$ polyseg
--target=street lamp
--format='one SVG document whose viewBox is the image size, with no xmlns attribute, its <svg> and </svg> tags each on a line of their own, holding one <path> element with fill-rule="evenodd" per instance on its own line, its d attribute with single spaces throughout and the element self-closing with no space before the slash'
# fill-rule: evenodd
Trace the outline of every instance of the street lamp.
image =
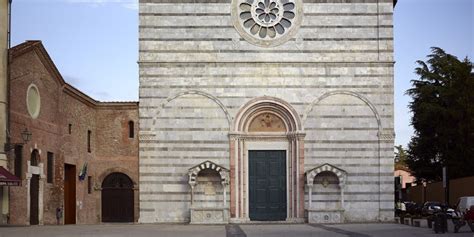
<svg viewBox="0 0 474 237">
<path fill-rule="evenodd" d="M 26 127 L 25 128 L 21 133 L 21 137 L 23 141 L 22 143 L 6 143 L 4 149 L 5 147 L 5 151 L 9 151 L 13 149 L 14 149 L 15 145 L 23 145 L 27 143 L 31 140 L 32 134 Z"/>
<path fill-rule="evenodd" d="M 29 142 L 31 140 L 32 134 L 26 127 L 21 133 L 21 136 L 24 142 L 23 144 L 25 144 Z"/>
</svg>

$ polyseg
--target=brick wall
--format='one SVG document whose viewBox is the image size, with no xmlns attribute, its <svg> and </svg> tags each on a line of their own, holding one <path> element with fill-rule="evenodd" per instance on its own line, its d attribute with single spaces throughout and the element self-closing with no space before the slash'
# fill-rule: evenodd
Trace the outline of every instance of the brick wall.
<svg viewBox="0 0 474 237">
<path fill-rule="evenodd" d="M 48 224 L 56 224 L 56 208 L 62 206 L 64 201 L 64 164 L 75 165 L 78 173 L 85 163 L 88 163 L 88 176 L 92 177 L 93 190 L 89 195 L 87 179 L 83 181 L 76 180 L 76 221 L 80 224 L 101 223 L 101 193 L 100 189 L 102 181 L 107 175 L 113 172 L 121 172 L 127 174 L 134 182 L 138 184 L 138 104 L 133 102 L 113 103 L 105 103 L 96 101 L 64 82 L 62 78 L 40 42 L 36 41 L 30 41 L 15 47 L 11 52 L 13 59 L 11 65 L 11 105 L 10 109 L 11 121 L 10 129 L 12 142 L 21 142 L 20 132 L 26 128 L 33 133 L 32 140 L 23 146 L 23 162 L 22 187 L 11 187 L 10 224 L 28 224 L 28 169 L 27 162 L 33 149 L 38 149 L 40 153 L 40 163 L 43 163 L 44 188 L 42 193 L 43 203 L 40 207 L 44 214 L 39 223 Z M 41 100 L 41 107 L 39 116 L 35 119 L 30 116 L 27 109 L 26 98 L 27 89 L 32 84 L 36 85 L 39 91 Z M 46 183 L 47 167 L 47 152 L 52 152 L 54 156 L 54 180 L 52 184 Z M 135 138 L 128 138 L 128 121 L 135 121 Z M 138 220 L 138 192 L 135 193 L 135 220 Z M 14 170 L 14 155 L 12 151 L 9 155 L 10 170 Z M 91 131 L 90 153 L 88 150 L 87 141 L 88 131 Z M 68 132 L 71 124 L 71 133 Z"/>
<path fill-rule="evenodd" d="M 33 134 L 31 141 L 23 146 L 22 160 L 22 186 L 10 188 L 10 224 L 24 224 L 29 223 L 27 206 L 28 194 L 28 185 L 27 174 L 32 150 L 37 149 L 40 153 L 40 157 L 39 162 L 43 164 L 43 174 L 47 176 L 47 152 L 51 152 L 55 154 L 56 159 L 55 180 L 52 184 L 47 183 L 45 179 L 41 179 L 44 184 L 44 190 L 43 201 L 44 205 L 43 218 L 45 224 L 55 222 L 55 209 L 63 204 L 61 194 L 62 184 L 58 179 L 61 173 L 60 165 L 62 161 L 60 157 L 60 147 L 59 143 L 61 132 L 61 117 L 59 109 L 60 93 L 61 88 L 58 82 L 50 74 L 42 63 L 39 55 L 34 51 L 30 51 L 18 57 L 14 57 L 11 63 L 10 98 L 10 134 L 12 143 L 18 143 L 22 141 L 20 133 L 26 128 Z M 32 84 L 36 85 L 40 93 L 41 103 L 40 113 L 37 119 L 32 119 L 28 112 L 26 102 L 28 87 Z M 14 155 L 11 151 L 9 160 L 10 166 L 10 170 L 14 170 Z"/>
</svg>

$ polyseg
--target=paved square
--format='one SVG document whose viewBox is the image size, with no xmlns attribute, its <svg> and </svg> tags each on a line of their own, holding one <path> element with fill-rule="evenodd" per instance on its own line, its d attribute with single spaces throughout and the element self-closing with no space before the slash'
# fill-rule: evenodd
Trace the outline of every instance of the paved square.
<svg viewBox="0 0 474 237">
<path fill-rule="evenodd" d="M 396 224 L 352 224 L 330 225 L 288 224 L 256 224 L 234 225 L 188 225 L 158 224 L 154 225 L 118 224 L 112 224 L 108 225 L 82 225 L 60 226 L 42 226 L 20 227 L 0 227 L 0 237 L 113 237 L 143 237 L 147 236 L 170 237 L 216 237 L 220 236 L 225 237 L 376 237 L 380 236 L 387 237 L 418 237 L 439 236 L 431 230 L 427 228 L 420 228 Z M 455 234 L 451 232 L 442 236 L 474 237 L 474 233 L 468 232 L 468 228 L 464 227 L 460 233 Z"/>
</svg>

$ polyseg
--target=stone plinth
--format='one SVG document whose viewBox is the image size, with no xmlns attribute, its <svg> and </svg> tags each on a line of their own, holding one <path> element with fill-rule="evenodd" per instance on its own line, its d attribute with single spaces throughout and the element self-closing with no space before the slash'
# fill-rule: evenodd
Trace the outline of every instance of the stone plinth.
<svg viewBox="0 0 474 237">
<path fill-rule="evenodd" d="M 308 222 L 311 223 L 344 223 L 344 210 L 321 210 L 311 209 L 309 210 L 308 211 Z"/>
<path fill-rule="evenodd" d="M 229 209 L 227 208 L 216 208 L 204 207 L 206 208 L 198 207 L 193 207 L 191 208 L 190 209 L 190 215 L 191 219 L 190 224 L 228 224 L 229 222 Z"/>
</svg>

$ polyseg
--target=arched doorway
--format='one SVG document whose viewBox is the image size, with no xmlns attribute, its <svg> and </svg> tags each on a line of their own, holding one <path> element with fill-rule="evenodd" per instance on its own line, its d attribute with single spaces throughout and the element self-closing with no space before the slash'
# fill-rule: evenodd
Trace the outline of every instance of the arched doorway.
<svg viewBox="0 0 474 237">
<path fill-rule="evenodd" d="M 231 171 L 231 217 L 239 221 L 283 221 L 302 222 L 304 215 L 304 201 L 303 171 L 304 157 L 302 151 L 304 147 L 304 133 L 298 113 L 292 108 L 290 104 L 278 98 L 265 96 L 253 99 L 245 104 L 236 115 L 230 135 L 231 143 Z"/>
<path fill-rule="evenodd" d="M 125 174 L 116 172 L 117 173 L 112 173 L 107 176 L 102 183 L 102 222 L 134 222 L 134 202 L 133 183 L 131 179 Z"/>
<path fill-rule="evenodd" d="M 30 193 L 30 225 L 38 225 L 39 223 L 39 184 L 40 178 L 39 174 L 32 174 L 29 184 L 30 186 L 29 195 Z M 33 166 L 37 167 L 39 163 L 39 154 L 38 150 L 35 149 L 31 154 L 30 165 Z"/>
</svg>

